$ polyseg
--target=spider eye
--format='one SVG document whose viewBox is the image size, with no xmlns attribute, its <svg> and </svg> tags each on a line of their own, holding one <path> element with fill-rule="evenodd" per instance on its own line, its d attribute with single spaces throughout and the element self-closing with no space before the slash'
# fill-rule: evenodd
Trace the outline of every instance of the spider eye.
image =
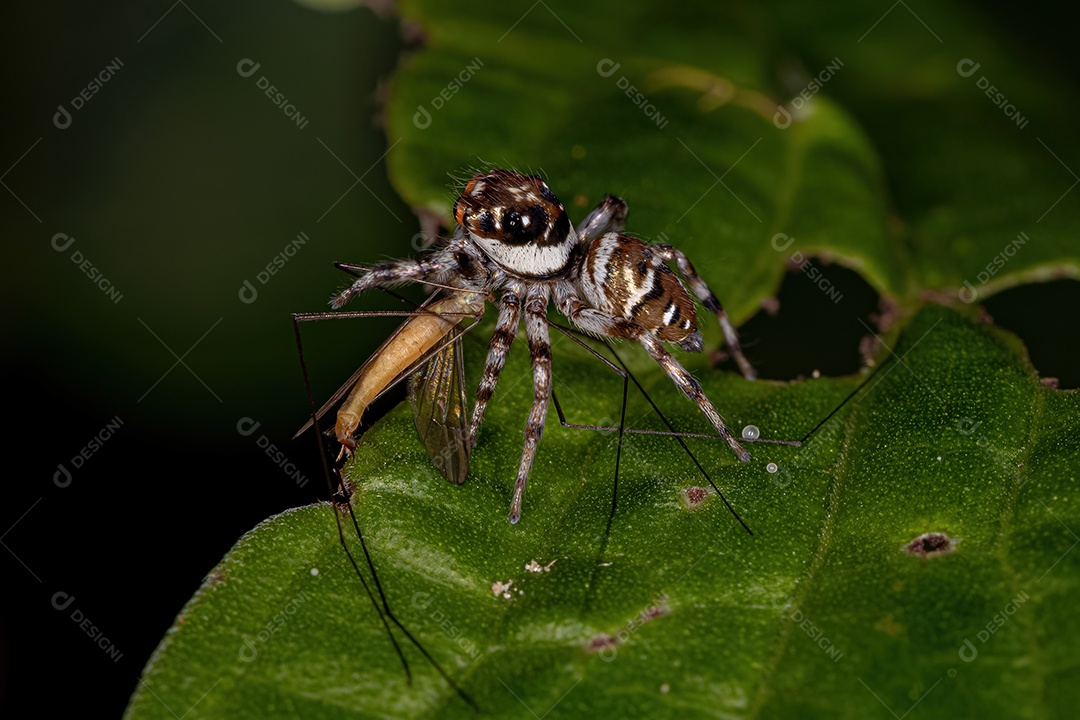
<svg viewBox="0 0 1080 720">
<path fill-rule="evenodd" d="M 525 207 L 523 212 L 514 209 L 503 214 L 501 225 L 505 241 L 514 244 L 525 244 L 534 241 L 546 231 L 547 215 L 543 208 L 539 206 Z"/>
<path fill-rule="evenodd" d="M 531 226 L 528 218 L 516 211 L 512 211 L 505 214 L 502 222 L 503 230 L 509 242 L 513 244 L 522 244 L 530 242 L 536 234 L 535 228 Z"/>
<path fill-rule="evenodd" d="M 503 220 L 504 228 L 505 231 L 513 235 L 518 236 L 522 230 L 521 214 L 513 211 L 508 213 L 507 213 Z"/>
<path fill-rule="evenodd" d="M 496 230 L 494 218 L 491 212 L 484 211 L 479 214 L 477 221 L 481 233 L 485 236 L 491 236 L 495 234 Z"/>
</svg>

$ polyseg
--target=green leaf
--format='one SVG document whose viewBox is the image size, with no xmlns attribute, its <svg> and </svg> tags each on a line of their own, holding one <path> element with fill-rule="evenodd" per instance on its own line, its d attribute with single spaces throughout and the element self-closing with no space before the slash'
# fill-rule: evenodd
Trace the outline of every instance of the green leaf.
<svg viewBox="0 0 1080 720">
<path fill-rule="evenodd" d="M 917 315 L 895 349 L 905 360 L 884 367 L 871 386 L 801 449 L 755 445 L 753 463 L 739 464 L 723 444 L 695 439 L 691 447 L 756 533 L 747 536 L 712 493 L 694 507 L 685 492 L 703 481 L 670 438 L 626 436 L 617 512 L 602 556 L 614 461 L 614 435 L 563 428 L 551 420 L 528 490 L 523 521 L 514 527 L 505 520 L 528 391 L 528 353 L 513 352 L 464 487 L 442 480 L 417 441 L 408 408 L 399 407 L 367 435 L 349 472 L 357 484 L 355 506 L 389 599 L 398 616 L 488 715 L 526 717 L 555 708 L 564 716 L 879 716 L 881 700 L 900 715 L 919 699 L 934 716 L 999 715 L 1004 708 L 1030 708 L 1038 715 L 1064 716 L 1079 701 L 1073 655 L 1079 626 L 1069 600 L 1078 589 L 1075 486 L 1080 465 L 1078 394 L 1053 391 L 1039 384 L 1015 340 L 936 306 Z M 168 717 L 189 710 L 202 717 L 474 716 L 460 698 L 397 633 L 416 676 L 412 687 L 342 551 L 329 506 L 311 506 L 273 517 L 244 537 L 185 608 L 149 666 L 128 713 L 131 718 Z M 821 379 L 789 384 L 747 381 L 711 372 L 701 379 L 736 428 L 752 421 L 769 437 L 799 437 L 855 386 L 855 380 Z M 573 422 L 603 421 L 619 411 L 619 379 L 565 340 L 556 351 L 557 388 Z M 680 428 L 706 430 L 690 404 L 655 374 L 649 388 Z M 919 559 L 904 552 L 905 545 L 927 531 L 945 533 L 959 544 L 951 554 Z M 636 425 L 658 426 L 637 400 L 630 407 Z M 529 561 L 551 569 L 530 573 Z"/>
<path fill-rule="evenodd" d="M 1022 281 L 1080 274 L 1075 238 L 1080 209 L 1067 195 L 1074 178 L 1056 138 L 1070 137 L 1076 95 L 1049 92 L 1036 71 L 963 6 L 895 7 L 876 25 L 879 9 L 837 3 L 807 12 L 789 3 L 638 7 L 623 3 L 490 5 L 406 2 L 402 14 L 423 26 L 425 44 L 395 76 L 388 111 L 391 177 L 408 203 L 447 218 L 460 179 L 484 162 L 541 172 L 577 221 L 609 191 L 628 200 L 633 233 L 678 244 L 737 319 L 746 319 L 777 287 L 792 254 L 821 255 L 851 267 L 905 312 L 877 377 L 801 449 L 756 445 L 746 465 L 713 440 L 687 442 L 755 534 L 747 535 L 711 490 L 695 505 L 705 480 L 671 438 L 625 436 L 617 508 L 607 534 L 616 452 L 614 434 L 563 428 L 551 416 L 529 483 L 521 524 L 505 520 L 532 391 L 527 351 L 516 346 L 487 417 L 467 484 L 453 487 L 431 466 L 404 406 L 370 430 L 349 469 L 357 515 L 394 612 L 487 715 L 500 716 L 872 717 L 920 711 L 938 716 L 1071 716 L 1080 699 L 1075 653 L 1080 633 L 1071 602 L 1078 588 L 1076 483 L 1080 468 L 1080 395 L 1042 386 L 1019 341 L 954 309 L 924 305 L 926 297 L 971 301 Z M 149 664 L 128 717 L 472 717 L 474 713 L 399 631 L 394 631 L 415 675 L 412 685 L 341 547 L 329 505 L 299 508 L 268 520 L 243 538 L 189 603 Z M 756 424 L 767 438 L 801 438 L 858 386 L 860 378 L 753 383 L 708 369 L 698 359 L 694 372 L 734 429 Z M 555 388 L 572 422 L 610 426 L 619 418 L 622 382 L 582 349 L 555 335 Z M 624 347 L 620 352 L 679 430 L 708 431 L 707 424 L 644 353 Z M 786 128 L 774 122 L 778 101 L 791 102 L 815 75 L 823 88 Z M 905 549 L 930 532 L 950 537 L 953 551 L 917 558 Z M 1030 123 L 1020 128 L 979 86 L 989 77 Z M 660 429 L 659 420 L 632 390 L 628 425 Z M 483 326 L 466 346 L 471 388 L 483 364 Z M 971 76 L 956 69 L 965 58 L 981 64 Z"/>
</svg>

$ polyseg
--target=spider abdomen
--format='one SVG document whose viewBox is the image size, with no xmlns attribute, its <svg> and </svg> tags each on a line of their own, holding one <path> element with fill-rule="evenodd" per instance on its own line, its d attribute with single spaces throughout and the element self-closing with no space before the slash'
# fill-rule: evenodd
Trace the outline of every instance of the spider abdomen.
<svg viewBox="0 0 1080 720">
<path fill-rule="evenodd" d="M 687 350 L 700 350 L 702 343 L 697 327 L 694 303 L 679 279 L 661 258 L 651 251 L 648 244 L 634 237 L 620 233 L 608 233 L 592 242 L 582 265 L 580 280 L 582 293 L 593 307 L 614 316 L 635 322 L 664 342 L 675 343 Z"/>
</svg>

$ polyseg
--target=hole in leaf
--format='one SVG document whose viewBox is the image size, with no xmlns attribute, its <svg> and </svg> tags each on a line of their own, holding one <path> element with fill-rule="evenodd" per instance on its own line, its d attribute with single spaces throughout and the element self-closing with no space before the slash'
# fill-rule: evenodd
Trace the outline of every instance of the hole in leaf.
<svg viewBox="0 0 1080 720">
<path fill-rule="evenodd" d="M 870 334 L 867 328 L 879 329 L 873 317 L 879 314 L 879 295 L 858 273 L 817 257 L 809 257 L 801 266 L 789 267 L 776 298 L 768 302 L 776 311 L 761 310 L 739 329 L 745 353 L 763 379 L 787 380 L 811 376 L 816 371 L 825 376 L 842 376 L 856 373 L 864 366 L 859 344 Z M 739 370 L 729 357 L 719 366 L 733 373 Z"/>
<path fill-rule="evenodd" d="M 1057 280 L 1052 282 L 1023 285 L 1002 292 L 986 300 L 983 306 L 998 326 L 1009 330 L 1019 336 L 1026 345 L 1032 362 L 1043 379 L 1058 378 L 1060 388 L 1080 388 L 1080 366 L 1075 361 L 1080 352 L 1080 334 L 1074 331 L 1080 311 L 1080 282 L 1072 280 Z"/>
<path fill-rule="evenodd" d="M 953 539 L 941 532 L 929 532 L 916 537 L 905 546 L 905 551 L 911 555 L 924 558 L 935 557 L 950 553 L 955 550 L 959 540 Z"/>
</svg>

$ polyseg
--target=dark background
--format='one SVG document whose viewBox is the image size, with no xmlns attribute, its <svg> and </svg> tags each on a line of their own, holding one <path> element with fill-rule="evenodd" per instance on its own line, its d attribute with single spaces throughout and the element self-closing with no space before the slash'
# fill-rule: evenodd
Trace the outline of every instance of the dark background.
<svg viewBox="0 0 1080 720">
<path fill-rule="evenodd" d="M 386 180 L 379 99 L 391 71 L 409 47 L 396 20 L 364 9 L 328 14 L 291 3 L 170 4 L 166 2 L 104 8 L 77 3 L 7 7 L 0 37 L 6 75 L 0 213 L 4 229 L 3 338 L 7 464 L 0 508 L 0 567 L 7 591 L 0 593 L 0 717 L 28 708 L 50 715 L 93 707 L 119 715 L 149 655 L 202 578 L 241 535 L 267 516 L 326 496 L 310 438 L 288 440 L 307 412 L 288 313 L 319 309 L 343 282 L 330 263 L 409 255 L 417 221 Z M 817 369 L 833 375 L 858 369 L 858 338 L 822 323 L 813 302 L 828 302 L 799 274 L 790 274 L 780 294 L 781 315 L 753 319 L 743 330 L 765 377 L 788 378 Z M 997 321 L 1022 332 L 1042 373 L 1075 388 L 1080 282 L 1060 282 L 1006 292 L 986 303 Z M 393 320 L 306 328 L 305 340 L 318 394 L 327 394 L 392 330 Z M 999 4 L 990 12 L 1042 64 L 1080 68 L 1071 23 L 1043 21 L 1049 3 Z M 61 131 L 52 117 L 116 57 L 124 64 Z M 877 298 L 855 273 L 831 267 L 831 280 L 845 296 L 873 312 Z M 260 75 L 274 83 L 309 122 L 300 129 L 255 86 Z M 123 294 L 114 304 L 69 259 L 77 249 Z M 264 286 L 256 275 L 302 231 L 310 238 Z M 260 435 L 274 443 L 307 481 L 302 487 L 258 447 Z M 116 417 L 123 423 L 79 469 L 71 460 Z M 77 610 L 114 646 L 115 661 L 70 617 Z M 261 64 L 254 76 L 242 78 L 235 67 L 245 57 Z M 58 232 L 77 239 L 64 253 L 49 244 Z M 252 304 L 238 299 L 245 279 L 259 290 Z M 261 423 L 250 437 L 237 432 L 242 417 Z M 54 479 L 61 463 L 73 473 L 63 488 Z M 74 599 L 64 611 L 52 607 L 57 592 Z M 373 297 L 364 307 L 395 307 L 393 299 Z M 1075 138 L 1062 138 L 1066 156 L 1077 157 Z M 771 349 L 771 337 L 784 337 L 785 351 Z M 796 331 L 804 353 L 790 352 Z"/>
</svg>

